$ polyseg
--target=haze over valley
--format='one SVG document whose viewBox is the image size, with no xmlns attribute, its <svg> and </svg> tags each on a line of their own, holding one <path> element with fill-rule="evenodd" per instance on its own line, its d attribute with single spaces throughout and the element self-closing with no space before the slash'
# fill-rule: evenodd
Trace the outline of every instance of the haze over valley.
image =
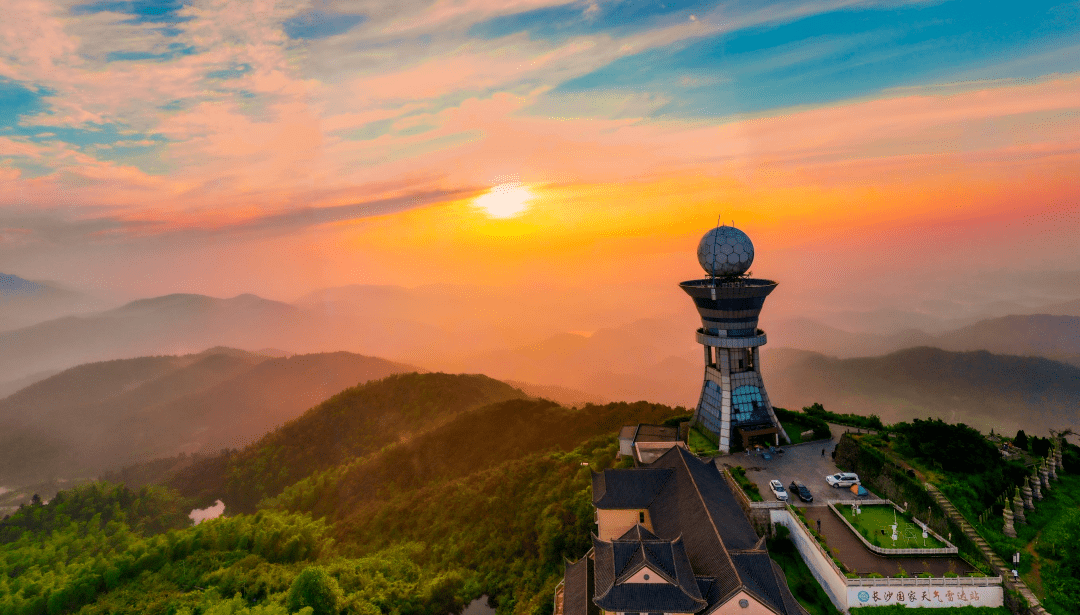
<svg viewBox="0 0 1080 615">
<path fill-rule="evenodd" d="M 621 309 L 618 291 L 583 295 L 560 309 L 554 298 L 491 287 L 441 285 L 412 288 L 357 285 L 311 292 L 290 304 L 248 294 L 226 299 L 183 293 L 137 300 L 111 309 L 81 312 L 47 294 L 38 321 L 0 331 L 0 361 L 6 381 L 0 384 L 0 422 L 3 426 L 0 484 L 20 485 L 60 478 L 84 479 L 157 458 L 212 454 L 223 448 L 243 446 L 346 388 L 395 373 L 423 370 L 479 373 L 508 382 L 528 394 L 572 405 L 643 400 L 693 408 L 700 388 L 702 360 L 692 335 L 699 321 L 677 288 L 646 290 L 653 301 Z M 876 413 L 887 422 L 932 417 L 1008 432 L 1029 424 L 1060 430 L 1080 423 L 1080 299 L 1030 307 L 998 303 L 968 309 L 968 317 L 954 318 L 907 311 L 838 312 L 830 316 L 785 318 L 783 305 L 761 319 L 770 341 L 762 350 L 763 372 L 774 405 L 796 409 L 818 401 L 834 412 Z M 661 313 L 620 323 L 605 322 L 612 315 L 623 318 L 661 309 Z"/>
</svg>

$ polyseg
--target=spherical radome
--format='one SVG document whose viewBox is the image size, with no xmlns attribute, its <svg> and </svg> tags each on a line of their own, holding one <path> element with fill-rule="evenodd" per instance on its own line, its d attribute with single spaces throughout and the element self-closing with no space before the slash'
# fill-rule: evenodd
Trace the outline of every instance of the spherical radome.
<svg viewBox="0 0 1080 615">
<path fill-rule="evenodd" d="M 698 248 L 698 260 L 704 270 L 709 274 L 715 276 L 729 276 L 740 275 L 746 272 L 752 264 L 754 256 L 754 247 L 749 237 L 739 229 L 729 226 L 720 226 L 707 232 L 700 241 Z"/>
</svg>

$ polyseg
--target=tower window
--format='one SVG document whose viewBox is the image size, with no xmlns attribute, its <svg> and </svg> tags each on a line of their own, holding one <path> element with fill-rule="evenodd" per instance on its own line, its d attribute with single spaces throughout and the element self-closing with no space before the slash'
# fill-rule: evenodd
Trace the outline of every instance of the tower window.
<svg viewBox="0 0 1080 615">
<path fill-rule="evenodd" d="M 644 524 L 645 522 L 645 513 L 639 511 L 639 523 Z"/>
</svg>

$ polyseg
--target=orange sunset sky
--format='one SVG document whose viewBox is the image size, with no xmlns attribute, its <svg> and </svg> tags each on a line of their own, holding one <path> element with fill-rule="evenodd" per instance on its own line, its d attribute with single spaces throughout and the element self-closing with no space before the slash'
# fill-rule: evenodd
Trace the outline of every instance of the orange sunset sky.
<svg viewBox="0 0 1080 615">
<path fill-rule="evenodd" d="M 788 315 L 843 304 L 846 308 L 932 310 L 941 302 L 1049 302 L 1077 296 L 1045 275 L 1080 270 L 1080 10 L 1077 3 L 807 1 L 666 3 L 452 0 L 385 2 L 96 1 L 0 0 L 0 253 L 0 273 L 49 280 L 118 301 L 177 292 L 230 296 L 246 292 L 289 302 L 315 289 L 352 284 L 469 284 L 503 286 L 555 297 L 617 287 L 629 318 L 686 308 L 676 282 L 701 275 L 693 254 L 699 237 L 719 220 L 743 228 L 756 244 L 754 273 L 782 283 L 769 308 Z"/>
</svg>

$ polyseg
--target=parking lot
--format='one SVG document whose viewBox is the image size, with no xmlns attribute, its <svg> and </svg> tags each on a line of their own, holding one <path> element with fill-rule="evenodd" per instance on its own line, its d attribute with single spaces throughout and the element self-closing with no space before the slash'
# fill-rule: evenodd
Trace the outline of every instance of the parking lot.
<svg viewBox="0 0 1080 615">
<path fill-rule="evenodd" d="M 752 454 L 739 453 L 718 457 L 719 463 L 730 467 L 741 466 L 747 469 L 746 476 L 757 484 L 764 499 L 774 499 L 768 485 L 770 480 L 779 479 L 787 489 L 792 480 L 799 480 L 807 486 L 814 497 L 814 503 L 805 504 L 795 496 L 789 497 L 795 506 L 824 506 L 830 501 L 855 499 L 850 490 L 830 487 L 824 478 L 839 471 L 830 456 L 846 427 L 830 424 L 834 439 L 781 447 L 785 450 L 783 455 L 772 455 L 772 459 L 765 459 L 760 453 Z"/>
</svg>

